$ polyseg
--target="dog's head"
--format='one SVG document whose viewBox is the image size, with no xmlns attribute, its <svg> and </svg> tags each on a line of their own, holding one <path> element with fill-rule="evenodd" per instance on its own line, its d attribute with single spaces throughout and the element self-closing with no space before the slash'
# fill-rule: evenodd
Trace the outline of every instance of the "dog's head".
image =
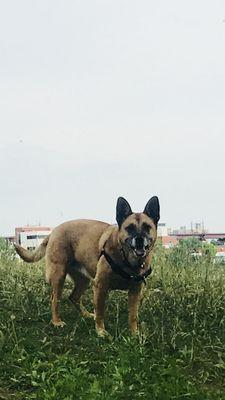
<svg viewBox="0 0 225 400">
<path fill-rule="evenodd" d="M 143 263 L 153 247 L 157 237 L 157 225 L 160 218 L 160 209 L 158 197 L 154 196 L 147 203 L 142 213 L 133 213 L 129 204 L 123 197 L 119 197 L 117 201 L 116 214 L 116 218 L 119 229 L 119 241 L 122 248 L 131 267 L 136 268 L 140 267 Z"/>
</svg>

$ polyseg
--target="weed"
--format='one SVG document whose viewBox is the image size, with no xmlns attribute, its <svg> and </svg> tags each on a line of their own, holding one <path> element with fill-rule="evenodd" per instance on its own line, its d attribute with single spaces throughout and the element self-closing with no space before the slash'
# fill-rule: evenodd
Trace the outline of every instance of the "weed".
<svg viewBox="0 0 225 400">
<path fill-rule="evenodd" d="M 148 282 L 140 310 L 140 332 L 137 338 L 130 337 L 127 326 L 127 294 L 119 292 L 110 293 L 106 318 L 107 328 L 113 337 L 112 341 L 100 339 L 96 335 L 93 321 L 83 319 L 67 299 L 71 286 L 70 280 L 66 284 L 62 301 L 62 309 L 63 319 L 68 323 L 63 329 L 57 329 L 50 325 L 49 289 L 44 280 L 43 263 L 28 265 L 16 260 L 13 256 L 1 258 L 0 277 L 0 399 L 10 399 L 71 400 L 76 399 L 99 400 L 140 399 L 163 400 L 179 399 L 214 400 L 225 399 L 224 383 L 225 377 L 225 268 L 214 265 L 208 256 L 195 260 L 191 259 L 183 248 L 167 252 L 158 244 L 153 263 L 153 273 Z M 92 294 L 90 289 L 86 299 L 87 306 L 92 309 Z"/>
</svg>

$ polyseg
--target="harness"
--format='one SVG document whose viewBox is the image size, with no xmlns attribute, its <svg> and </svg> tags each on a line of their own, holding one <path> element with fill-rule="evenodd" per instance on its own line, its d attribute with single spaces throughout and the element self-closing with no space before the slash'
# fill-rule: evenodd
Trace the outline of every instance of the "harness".
<svg viewBox="0 0 225 400">
<path fill-rule="evenodd" d="M 105 250 L 106 241 L 105 243 L 99 257 L 104 256 L 107 262 L 111 268 L 113 272 L 114 272 L 119 275 L 124 279 L 128 280 L 128 281 L 137 283 L 141 283 L 143 282 L 146 286 L 146 278 L 152 273 L 152 269 L 150 265 L 149 266 L 146 271 L 142 274 L 136 274 L 135 272 L 131 273 L 131 274 L 124 270 L 122 266 L 117 264 Z M 130 268 L 130 266 L 127 260 L 124 255 L 125 261 L 125 265 Z"/>
</svg>

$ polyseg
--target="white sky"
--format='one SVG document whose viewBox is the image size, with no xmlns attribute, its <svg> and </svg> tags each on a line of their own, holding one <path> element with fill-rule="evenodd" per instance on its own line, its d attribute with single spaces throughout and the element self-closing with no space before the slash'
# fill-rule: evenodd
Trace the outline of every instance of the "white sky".
<svg viewBox="0 0 225 400">
<path fill-rule="evenodd" d="M 225 231 L 225 4 L 223 0 L 180 0 L 98 1 L 0 0 L 0 185 L 1 189 L 0 234 L 13 234 L 15 226 L 39 223 L 53 226 L 69 219 L 81 218 L 95 218 L 115 223 L 115 201 L 119 195 L 126 197 L 135 211 L 142 211 L 148 199 L 153 195 L 158 195 L 161 203 L 161 220 L 173 227 L 204 220 L 205 224 L 210 230 Z"/>
</svg>

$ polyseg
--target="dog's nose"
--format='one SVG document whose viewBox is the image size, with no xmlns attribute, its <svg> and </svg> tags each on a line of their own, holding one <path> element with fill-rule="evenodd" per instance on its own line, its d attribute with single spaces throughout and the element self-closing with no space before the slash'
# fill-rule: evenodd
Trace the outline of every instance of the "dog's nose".
<svg viewBox="0 0 225 400">
<path fill-rule="evenodd" d="M 136 249 L 136 248 L 140 249 L 138 248 L 143 248 L 143 242 L 141 246 L 140 239 L 141 238 L 135 237 L 134 237 L 131 242 L 131 244 L 132 248 Z"/>
<path fill-rule="evenodd" d="M 144 238 L 135 236 L 132 240 L 131 245 L 136 254 L 136 255 L 144 257 L 146 250 L 146 244 Z"/>
<path fill-rule="evenodd" d="M 135 237 L 135 245 L 136 249 L 140 250 L 144 249 L 144 238 L 142 237 Z"/>
</svg>

